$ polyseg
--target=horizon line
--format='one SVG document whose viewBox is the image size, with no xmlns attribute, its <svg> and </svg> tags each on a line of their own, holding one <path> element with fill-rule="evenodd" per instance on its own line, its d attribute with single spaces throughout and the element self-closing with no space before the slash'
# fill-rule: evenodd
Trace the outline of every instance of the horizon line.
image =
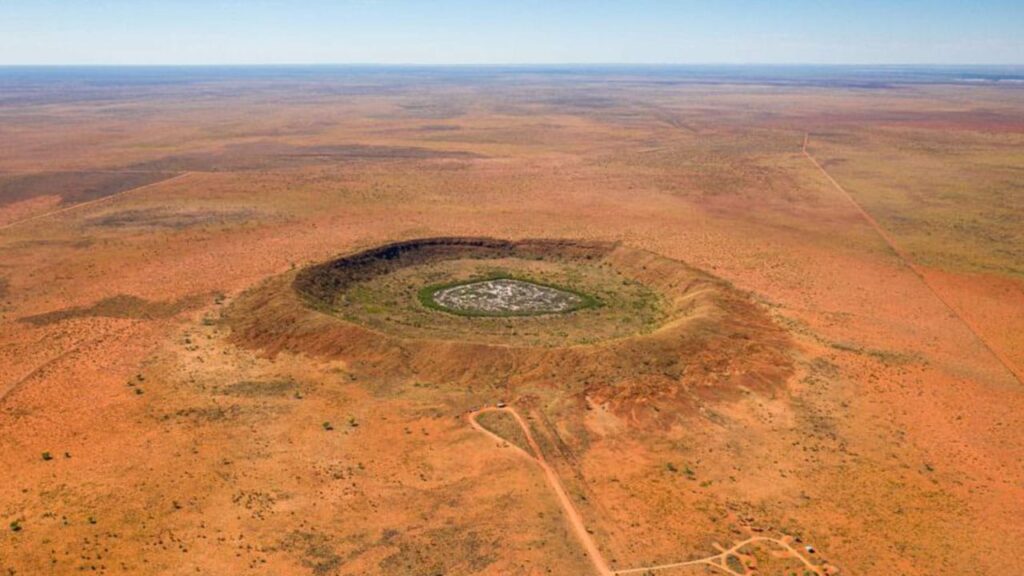
<svg viewBox="0 0 1024 576">
<path fill-rule="evenodd" d="M 242 67 L 390 67 L 445 68 L 558 67 L 712 67 L 833 67 L 837 68 L 848 67 L 902 68 L 915 67 L 983 67 L 1024 68 L 1024 63 L 997 63 L 977 62 L 969 63 L 923 62 L 887 63 L 853 62 L 833 63 L 823 62 L 618 62 L 511 62 L 489 63 L 458 62 L 442 63 L 400 62 L 273 62 L 167 63 L 0 63 L 0 68 L 123 68 Z"/>
</svg>

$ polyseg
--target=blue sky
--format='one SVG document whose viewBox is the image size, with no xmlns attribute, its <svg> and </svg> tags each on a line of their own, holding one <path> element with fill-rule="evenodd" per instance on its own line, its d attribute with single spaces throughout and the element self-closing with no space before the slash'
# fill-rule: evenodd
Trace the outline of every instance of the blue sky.
<svg viewBox="0 0 1024 576">
<path fill-rule="evenodd" d="M 1024 0 L 931 1 L 911 0 L 786 0 L 741 2 L 733 0 L 518 0 L 290 0 L 0 0 L 0 64 L 177 64 L 364 63 L 473 64 L 530 63 L 691 63 L 1024 64 Z"/>
</svg>

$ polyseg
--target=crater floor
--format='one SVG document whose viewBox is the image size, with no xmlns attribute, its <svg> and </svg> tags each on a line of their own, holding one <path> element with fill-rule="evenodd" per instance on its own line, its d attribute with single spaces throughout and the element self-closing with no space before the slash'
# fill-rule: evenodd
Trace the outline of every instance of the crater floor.
<svg viewBox="0 0 1024 576">
<path fill-rule="evenodd" d="M 440 309 L 458 314 L 508 316 L 566 313 L 591 305 L 593 300 L 570 291 L 512 278 L 498 278 L 457 284 L 453 286 L 427 287 L 425 295 L 429 297 L 429 302 Z"/>
</svg>

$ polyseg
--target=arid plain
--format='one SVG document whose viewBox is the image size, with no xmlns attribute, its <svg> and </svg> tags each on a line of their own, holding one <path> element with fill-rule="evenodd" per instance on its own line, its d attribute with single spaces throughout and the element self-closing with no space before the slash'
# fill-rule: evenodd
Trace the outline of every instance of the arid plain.
<svg viewBox="0 0 1024 576">
<path fill-rule="evenodd" d="M 102 574 L 754 574 L 996 575 L 1015 570 L 1024 528 L 1024 87 L 996 82 L 734 78 L 655 70 L 394 70 L 329 69 L 179 70 L 166 79 L 150 73 L 4 71 L 0 83 L 0 574 Z M 522 269 L 559 285 L 580 285 L 606 301 L 603 307 L 545 318 L 453 318 L 399 296 L 441 273 L 438 263 L 404 273 L 350 317 L 316 304 L 294 288 L 322 263 L 380 246 L 423 238 L 488 239 L 559 246 L 557 263 L 534 249 Z M 478 273 L 471 258 L 447 266 L 464 277 Z M 583 266 L 579 251 L 600 252 Z"/>
</svg>

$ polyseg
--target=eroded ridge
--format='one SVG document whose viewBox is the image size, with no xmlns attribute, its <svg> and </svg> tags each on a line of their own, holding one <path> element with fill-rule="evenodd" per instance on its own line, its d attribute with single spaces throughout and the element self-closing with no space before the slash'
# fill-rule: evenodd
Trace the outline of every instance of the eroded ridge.
<svg viewBox="0 0 1024 576">
<path fill-rule="evenodd" d="M 511 257 L 537 260 L 547 258 L 593 260 L 605 257 L 616 247 L 614 243 L 551 239 L 506 240 L 491 238 L 457 237 L 435 237 L 397 242 L 366 250 L 308 268 L 297 275 L 293 283 L 295 290 L 307 298 L 323 305 L 332 305 L 337 297 L 352 285 L 402 268 L 424 263 L 465 258 L 492 260 Z"/>
</svg>

